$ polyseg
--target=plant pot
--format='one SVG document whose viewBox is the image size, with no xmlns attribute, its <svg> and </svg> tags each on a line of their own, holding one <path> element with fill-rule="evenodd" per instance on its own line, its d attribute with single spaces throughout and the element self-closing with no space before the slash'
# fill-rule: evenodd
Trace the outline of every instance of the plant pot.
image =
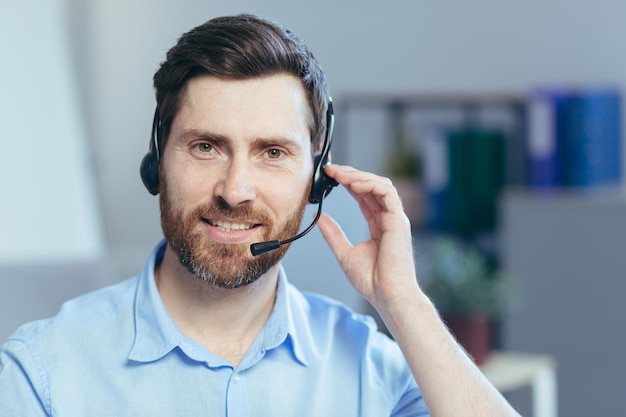
<svg viewBox="0 0 626 417">
<path fill-rule="evenodd" d="M 489 317 L 480 314 L 472 315 L 466 315 L 454 313 L 444 313 L 442 316 L 450 331 L 455 337 L 459 343 L 474 360 L 477 365 L 481 365 L 487 358 L 491 350 L 491 327 Z"/>
</svg>

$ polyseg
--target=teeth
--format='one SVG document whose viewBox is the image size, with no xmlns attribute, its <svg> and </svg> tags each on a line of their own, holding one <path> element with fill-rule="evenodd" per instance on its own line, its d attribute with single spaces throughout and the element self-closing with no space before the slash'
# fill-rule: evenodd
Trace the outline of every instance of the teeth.
<svg viewBox="0 0 626 417">
<path fill-rule="evenodd" d="M 237 223 L 225 221 L 215 221 L 211 223 L 213 224 L 213 225 L 226 231 L 247 230 L 252 228 L 253 226 L 251 224 L 247 224 Z"/>
</svg>

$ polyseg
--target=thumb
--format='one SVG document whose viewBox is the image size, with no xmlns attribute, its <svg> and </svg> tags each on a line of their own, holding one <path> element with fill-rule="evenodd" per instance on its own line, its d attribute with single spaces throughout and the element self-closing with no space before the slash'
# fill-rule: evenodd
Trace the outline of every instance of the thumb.
<svg viewBox="0 0 626 417">
<path fill-rule="evenodd" d="M 338 261 L 341 261 L 344 253 L 353 247 L 351 243 L 344 233 L 342 229 L 334 219 L 325 213 L 322 213 L 318 222 L 318 226 L 325 240 L 334 254 Z"/>
</svg>

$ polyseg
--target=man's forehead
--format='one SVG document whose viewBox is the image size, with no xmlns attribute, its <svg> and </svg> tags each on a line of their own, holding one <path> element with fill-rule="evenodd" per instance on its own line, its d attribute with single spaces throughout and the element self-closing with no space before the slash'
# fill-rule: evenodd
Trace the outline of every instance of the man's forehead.
<svg viewBox="0 0 626 417">
<path fill-rule="evenodd" d="M 297 77 L 285 74 L 240 80 L 223 79 L 211 76 L 196 77 L 187 83 L 174 125 L 178 120 L 179 128 L 190 129 L 209 129 L 217 134 L 220 129 L 241 128 L 262 129 L 266 132 L 261 135 L 290 137 L 295 134 L 300 135 L 304 132 L 310 141 L 311 129 L 311 111 L 305 91 Z"/>
</svg>

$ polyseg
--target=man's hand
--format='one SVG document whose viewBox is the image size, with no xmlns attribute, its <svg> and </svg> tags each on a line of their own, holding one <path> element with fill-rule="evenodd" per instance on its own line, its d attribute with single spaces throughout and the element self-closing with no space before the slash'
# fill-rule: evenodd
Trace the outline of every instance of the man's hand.
<svg viewBox="0 0 626 417">
<path fill-rule="evenodd" d="M 343 233 L 339 225 L 327 215 L 322 215 L 319 222 L 320 230 L 355 289 L 373 304 L 381 314 L 387 304 L 398 297 L 402 297 L 419 290 L 417 283 L 413 253 L 410 223 L 404 211 L 396 190 L 389 179 L 357 170 L 348 166 L 328 165 L 325 172 L 346 188 L 358 203 L 361 211 L 368 224 L 371 239 L 354 246 Z"/>
</svg>

